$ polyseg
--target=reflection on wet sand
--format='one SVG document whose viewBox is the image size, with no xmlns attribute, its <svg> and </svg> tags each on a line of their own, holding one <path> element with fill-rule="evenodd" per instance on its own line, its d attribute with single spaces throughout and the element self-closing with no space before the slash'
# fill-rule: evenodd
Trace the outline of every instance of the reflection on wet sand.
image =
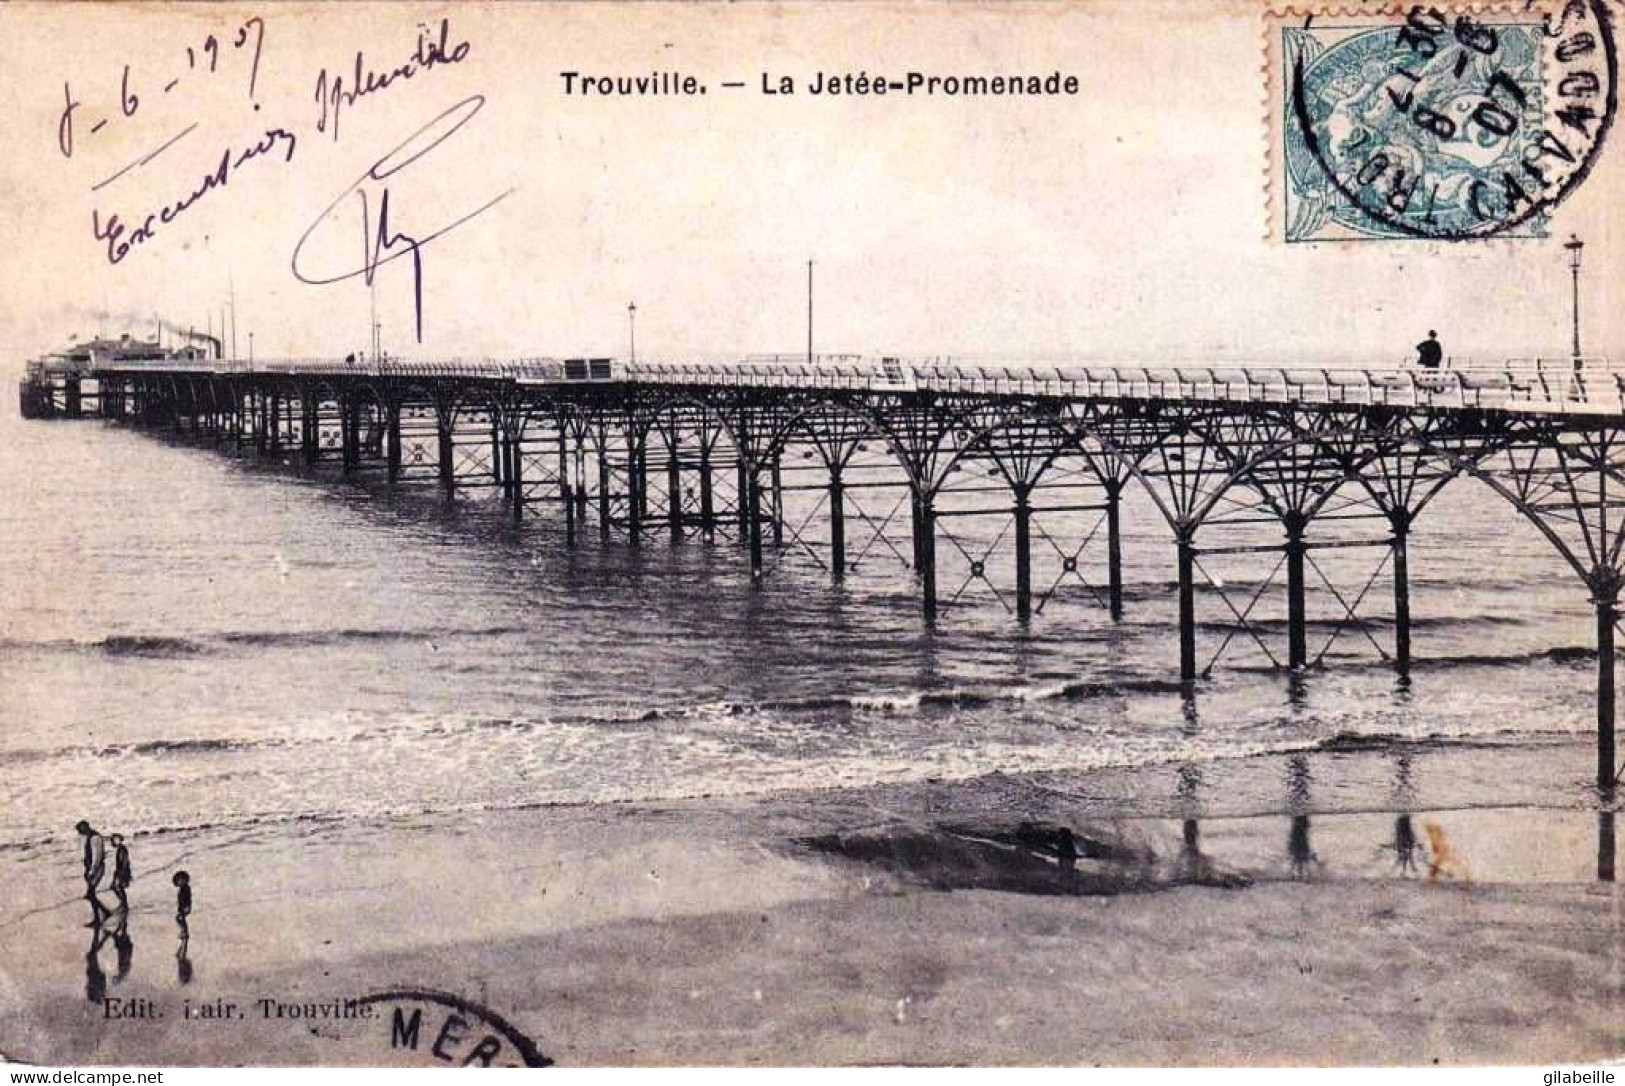
<svg viewBox="0 0 1625 1086">
<path fill-rule="evenodd" d="M 1247 885 L 1247 877 L 1221 866 L 1200 851 L 1198 823 L 1186 820 L 1184 844 L 1176 858 L 1164 858 L 1147 843 L 1104 827 L 1083 829 L 1029 820 L 1010 825 L 914 825 L 806 838 L 798 842 L 801 847 L 879 867 L 907 880 L 941 890 L 976 889 L 1035 894 L 1105 895 L 1152 890 L 1185 883 L 1231 888 Z"/>
<path fill-rule="evenodd" d="M 191 983 L 193 976 L 193 966 L 189 954 L 189 933 L 187 925 L 181 920 L 178 924 L 179 930 L 179 942 L 176 954 L 178 984 L 184 985 Z"/>
<path fill-rule="evenodd" d="M 1308 878 L 1312 869 L 1317 869 L 1322 865 L 1312 846 L 1310 836 L 1310 816 L 1300 814 L 1291 817 L 1288 835 L 1288 854 L 1293 878 L 1299 879 Z"/>
<path fill-rule="evenodd" d="M 1019 893 L 1087 895 L 1150 891 L 1184 885 L 1237 888 L 1259 880 L 1420 880 L 1427 883 L 1615 881 L 1617 849 L 1614 811 L 1597 812 L 1593 852 L 1588 812 L 1509 808 L 1437 812 L 1368 813 L 1238 817 L 1205 820 L 1214 843 L 1204 843 L 1204 820 L 1128 820 L 1101 826 L 1045 822 L 904 824 L 800 839 L 799 848 L 880 868 L 908 881 L 940 890 L 979 889 Z M 1278 851 L 1284 828 L 1285 853 Z"/>
<path fill-rule="evenodd" d="M 106 936 L 102 927 L 99 923 L 93 926 L 89 947 L 85 956 L 85 986 L 86 1000 L 93 1004 L 100 1004 L 105 1000 L 107 988 L 107 978 L 99 959 L 99 953 Z"/>
<path fill-rule="evenodd" d="M 1598 811 L 1598 822 L 1597 881 L 1611 883 L 1615 881 L 1615 860 L 1617 848 L 1615 834 L 1615 813 L 1611 811 Z"/>
<path fill-rule="evenodd" d="M 1079 833 L 1069 827 L 1024 821 L 1013 826 L 942 825 L 925 827 L 909 826 L 806 838 L 798 844 L 813 851 L 874 865 L 910 881 L 941 890 L 981 889 L 1034 894 L 1081 895 L 1112 894 L 1149 888 L 1154 882 L 1154 854 L 1125 843 Z"/>
<path fill-rule="evenodd" d="M 116 953 L 116 972 L 114 978 L 114 984 L 122 982 L 129 974 L 132 966 L 134 945 L 128 929 L 129 925 L 129 909 L 126 903 L 114 915 L 111 937 Z"/>
<path fill-rule="evenodd" d="M 89 941 L 84 957 L 85 983 L 85 998 L 89 1003 L 100 1004 L 107 1000 L 109 984 L 107 975 L 102 965 L 101 954 L 108 943 L 112 944 L 115 957 L 115 973 L 112 979 L 114 985 L 122 984 L 132 973 L 135 944 L 130 928 L 131 910 L 121 895 L 121 905 L 99 917 L 89 925 Z M 189 890 L 180 901 L 176 917 L 178 940 L 176 955 L 178 984 L 185 985 L 191 983 L 194 973 L 190 952 L 190 934 L 188 920 L 190 909 Z"/>
<path fill-rule="evenodd" d="M 1416 873 L 1416 855 L 1420 848 L 1412 822 L 1411 815 L 1407 813 L 1396 816 L 1393 847 L 1395 853 L 1397 870 L 1402 877 Z"/>
</svg>

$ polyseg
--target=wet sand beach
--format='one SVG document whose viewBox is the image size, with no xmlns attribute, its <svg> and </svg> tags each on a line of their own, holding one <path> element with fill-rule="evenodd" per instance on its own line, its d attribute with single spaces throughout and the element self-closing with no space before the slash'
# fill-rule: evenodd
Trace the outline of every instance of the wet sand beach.
<svg viewBox="0 0 1625 1086">
<path fill-rule="evenodd" d="M 1174 767 L 1015 776 L 675 802 L 561 806 L 354 822 L 301 821 L 140 836 L 125 976 L 110 939 L 92 956 L 71 838 L 7 855 L 8 882 L 23 889 L 0 920 L 8 958 L 0 977 L 0 1051 L 38 1063 L 436 1063 L 427 1028 L 418 1051 L 392 1047 L 389 1022 L 267 1015 L 256 1002 L 324 1004 L 400 987 L 448 992 L 503 1017 L 559 1064 L 1440 1064 L 1585 1062 L 1618 1058 L 1625 1048 L 1625 915 L 1612 873 L 1611 816 L 1572 806 L 1466 804 L 1450 783 L 1498 773 L 1511 751 L 1417 748 L 1247 759 L 1210 766 L 1203 789 L 1180 788 Z M 1399 768 L 1425 786 L 1413 811 L 1384 810 L 1345 801 Z M 169 872 L 190 870 L 197 894 L 182 984 Z M 1568 743 L 1536 759 L 1517 751 L 1530 790 L 1566 776 L 1584 748 Z M 1286 781 L 1288 801 L 1269 811 L 1225 800 L 1264 789 L 1257 776 Z M 1062 825 L 1075 833 L 1076 868 L 1062 870 L 1052 835 Z M 108 998 L 120 1009 L 148 999 L 162 1018 L 108 1018 Z M 1394 831 L 1406 814 L 1417 849 L 1402 866 Z M 441 1054 L 460 1062 L 472 1042 L 455 1031 Z M 195 1017 L 233 1002 L 242 1018 Z M 1177 782 L 1164 801 L 1149 799 L 1169 776 Z"/>
</svg>

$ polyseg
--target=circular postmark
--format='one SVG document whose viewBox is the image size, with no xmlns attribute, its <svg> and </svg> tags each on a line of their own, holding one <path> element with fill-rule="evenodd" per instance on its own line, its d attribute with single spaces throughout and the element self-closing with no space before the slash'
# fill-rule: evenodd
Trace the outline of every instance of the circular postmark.
<svg viewBox="0 0 1625 1086">
<path fill-rule="evenodd" d="M 549 1067 L 554 1062 L 539 1051 L 534 1041 L 501 1015 L 466 998 L 439 990 L 412 988 L 376 992 L 354 1001 L 357 1006 L 367 1008 L 367 1054 L 374 1062 L 432 1066 Z"/>
<path fill-rule="evenodd" d="M 1386 26 L 1321 45 L 1311 36 L 1291 59 L 1293 135 L 1333 189 L 1365 220 L 1366 233 L 1450 240 L 1486 239 L 1538 222 L 1585 179 L 1602 148 L 1617 108 L 1617 55 L 1607 0 L 1559 0 L 1561 7 L 1540 19 L 1447 14 L 1434 7 L 1415 6 Z"/>
</svg>

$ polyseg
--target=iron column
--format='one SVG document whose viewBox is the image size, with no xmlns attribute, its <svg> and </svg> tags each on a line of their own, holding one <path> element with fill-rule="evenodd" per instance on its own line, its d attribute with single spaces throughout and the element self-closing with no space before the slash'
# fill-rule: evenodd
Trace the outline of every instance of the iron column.
<svg viewBox="0 0 1625 1086">
<path fill-rule="evenodd" d="M 1026 484 L 1019 484 L 1016 489 L 1016 502 L 1013 510 L 1014 520 L 1014 539 L 1016 570 L 1015 598 L 1017 618 L 1024 621 L 1031 616 L 1031 517 L 1030 494 Z"/>
<path fill-rule="evenodd" d="M 1123 615 L 1123 590 L 1120 505 L 1123 486 L 1120 481 L 1114 480 L 1106 484 L 1108 544 L 1108 595 L 1110 615 L 1114 622 L 1121 622 Z"/>
<path fill-rule="evenodd" d="M 1182 526 L 1177 529 L 1178 613 L 1180 649 L 1180 682 L 1188 687 L 1194 684 L 1196 676 L 1195 614 L 1194 603 L 1194 528 Z"/>
<path fill-rule="evenodd" d="M 1394 626 L 1396 665 L 1401 674 L 1408 672 L 1411 656 L 1411 630 L 1408 573 L 1408 533 L 1409 513 L 1403 510 L 1390 511 L 1390 521 L 1392 529 L 1392 541 L 1394 608 Z"/>
<path fill-rule="evenodd" d="M 831 566 L 833 577 L 838 580 L 843 579 L 847 564 L 846 555 L 844 504 L 844 487 L 841 467 L 837 464 L 831 466 L 831 478 L 829 490 L 831 547 Z"/>
<path fill-rule="evenodd" d="M 1302 514 L 1293 512 L 1286 515 L 1285 522 L 1287 541 L 1285 547 L 1288 602 L 1288 650 L 1289 666 L 1296 671 L 1307 666 L 1306 608 L 1305 603 L 1305 558 L 1306 546 L 1303 538 L 1306 522 Z"/>
<path fill-rule="evenodd" d="M 1618 576 L 1611 571 L 1605 571 L 1598 579 L 1593 591 L 1597 629 L 1597 785 L 1605 795 L 1612 795 L 1616 782 L 1615 725 L 1615 625 L 1617 618 Z"/>
</svg>

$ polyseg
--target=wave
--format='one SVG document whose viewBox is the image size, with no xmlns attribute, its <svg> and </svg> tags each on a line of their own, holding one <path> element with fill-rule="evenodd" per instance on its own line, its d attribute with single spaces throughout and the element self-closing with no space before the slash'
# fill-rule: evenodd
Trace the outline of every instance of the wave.
<svg viewBox="0 0 1625 1086">
<path fill-rule="evenodd" d="M 689 719 L 710 716 L 737 716 L 771 712 L 792 713 L 841 711 L 901 714 L 934 708 L 960 708 L 1066 700 L 1080 700 L 1136 694 L 1172 694 L 1183 689 L 1178 681 L 1147 678 L 1093 680 L 1022 687 L 950 688 L 939 690 L 866 693 L 752 701 L 715 701 L 696 704 L 645 708 L 625 715 L 613 714 L 594 715 L 588 719 L 603 723 L 626 723 Z"/>
<path fill-rule="evenodd" d="M 406 642 L 521 635 L 531 632 L 528 627 L 507 625 L 479 627 L 432 627 L 416 629 L 341 628 L 324 630 L 227 632 L 183 637 L 151 634 L 113 635 L 98 639 L 82 640 L 71 639 L 39 640 L 0 638 L 0 651 L 26 651 L 101 655 L 116 658 L 148 658 L 169 659 L 218 654 L 237 647 L 264 648 L 330 647 L 352 642 Z"/>
<path fill-rule="evenodd" d="M 60 758 L 154 758 L 210 756 L 283 747 L 308 747 L 387 741 L 397 737 L 444 738 L 487 730 L 529 732 L 571 726 L 632 729 L 657 723 L 777 715 L 829 714 L 838 717 L 872 714 L 896 716 L 956 710 L 1180 695 L 1184 686 L 1175 679 L 1131 675 L 1029 685 L 954 687 L 932 690 L 881 691 L 756 700 L 720 700 L 660 706 L 624 706 L 540 716 L 475 716 L 429 717 L 346 725 L 328 732 L 310 731 L 300 735 L 218 736 L 152 739 L 104 745 L 0 750 L 0 765 L 18 765 Z M 1480 667 L 1514 667 L 1549 663 L 1575 665 L 1596 659 L 1594 648 L 1573 645 L 1504 654 L 1467 654 L 1413 659 L 1412 671 Z M 1304 742 L 1304 749 L 1352 750 L 1370 749 L 1385 743 L 1416 743 L 1449 736 L 1408 736 L 1353 731 Z M 1227 664 L 1219 672 L 1256 682 L 1261 675 L 1282 676 L 1282 672 L 1264 665 Z M 1320 674 L 1389 669 L 1391 662 L 1368 659 L 1341 662 Z M 139 651 L 173 651 L 173 643 L 192 644 L 184 639 L 163 639 L 158 646 L 140 638 Z M 482 631 L 460 630 L 460 634 L 494 633 L 512 628 L 490 626 Z M 1525 727 L 1515 733 L 1526 738 L 1537 733 Z M 363 637 L 383 636 L 385 631 L 363 631 Z M 254 637 L 282 638 L 289 635 L 267 634 Z"/>
<path fill-rule="evenodd" d="M 1593 646 L 1575 645 L 1502 654 L 1486 653 L 1470 653 L 1447 656 L 1412 658 L 1411 670 L 1478 666 L 1501 667 L 1544 662 L 1563 664 L 1574 664 L 1595 660 L 1597 653 Z"/>
<path fill-rule="evenodd" d="M 89 644 L 73 642 L 67 643 L 71 647 L 97 649 L 109 656 L 118 657 L 136 657 L 173 658 L 199 655 L 206 651 L 204 645 L 187 638 L 146 635 L 148 636 L 111 636 Z"/>
<path fill-rule="evenodd" d="M 382 804 L 356 809 L 310 809 L 299 811 L 230 812 L 217 817 L 139 829 L 127 834 L 137 840 L 227 830 L 240 831 L 271 830 L 287 826 L 332 827 L 382 820 L 611 806 L 627 807 L 705 799 L 742 799 L 785 792 L 843 790 L 847 786 L 815 781 L 786 789 L 782 784 L 725 786 L 712 779 L 699 786 L 635 793 L 608 793 L 566 798 L 527 798 Z M 1064 773 L 1162 765 L 1206 764 L 1312 752 L 1345 753 L 1383 753 L 1397 750 L 1499 748 L 1560 745 L 1575 740 L 1567 733 L 1536 733 L 1506 729 L 1487 733 L 1411 735 L 1345 732 L 1317 739 L 1279 739 L 1205 750 L 1174 747 L 1153 754 L 1121 752 L 1061 768 Z M 1055 767 L 1011 770 L 997 769 L 945 774 L 935 771 L 917 781 L 869 781 L 853 786 L 862 789 L 894 783 L 929 783 L 934 785 L 1015 778 L 1031 779 L 1038 788 Z M 0 855 L 55 847 L 72 837 L 52 832 L 36 833 L 27 837 L 0 842 Z"/>
</svg>

